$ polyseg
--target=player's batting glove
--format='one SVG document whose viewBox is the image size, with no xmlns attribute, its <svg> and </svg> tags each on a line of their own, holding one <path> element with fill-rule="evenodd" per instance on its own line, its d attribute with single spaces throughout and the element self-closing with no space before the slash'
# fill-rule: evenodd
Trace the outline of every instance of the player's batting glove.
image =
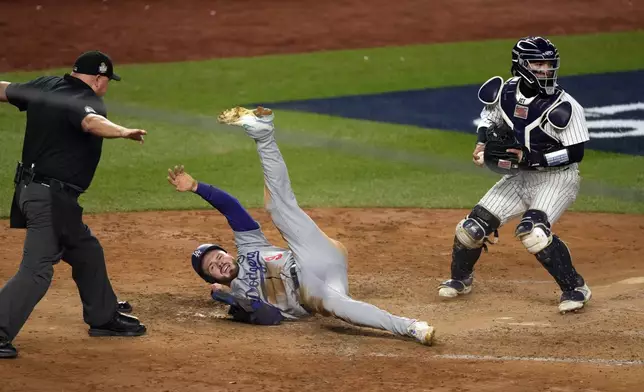
<svg viewBox="0 0 644 392">
<path fill-rule="evenodd" d="M 232 294 L 220 291 L 212 291 L 211 295 L 214 300 L 230 305 L 235 305 L 236 303 L 234 298 Z"/>
<path fill-rule="evenodd" d="M 229 308 L 229 313 L 233 318 L 234 320 L 259 325 L 279 325 L 284 319 L 280 311 L 275 307 L 258 300 L 236 299 L 237 304 Z"/>
<path fill-rule="evenodd" d="M 279 325 L 284 318 L 279 309 L 271 305 L 255 299 L 242 298 L 238 298 L 229 293 L 221 291 L 213 290 L 211 295 L 214 300 L 230 305 L 228 314 L 232 316 L 234 320 L 253 324 L 264 325 Z"/>
</svg>

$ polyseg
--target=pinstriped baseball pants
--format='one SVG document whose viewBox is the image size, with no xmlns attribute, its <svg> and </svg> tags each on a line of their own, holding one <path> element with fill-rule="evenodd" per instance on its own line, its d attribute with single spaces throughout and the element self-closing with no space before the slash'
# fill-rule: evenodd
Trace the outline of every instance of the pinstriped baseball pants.
<svg viewBox="0 0 644 392">
<path fill-rule="evenodd" d="M 478 204 L 486 209 L 494 215 L 501 221 L 501 225 L 514 218 L 521 215 L 528 209 L 536 209 L 545 212 L 550 223 L 554 224 L 571 205 L 575 200 L 579 190 L 581 178 L 579 173 L 577 164 L 572 164 L 567 167 L 543 171 L 524 171 L 515 176 L 506 175 L 493 186 L 483 197 Z"/>
</svg>

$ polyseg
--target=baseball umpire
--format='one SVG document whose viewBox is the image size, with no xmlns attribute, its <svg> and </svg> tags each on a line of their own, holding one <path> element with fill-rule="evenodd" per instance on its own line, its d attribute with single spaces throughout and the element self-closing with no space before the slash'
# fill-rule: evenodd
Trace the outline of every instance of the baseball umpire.
<svg viewBox="0 0 644 392">
<path fill-rule="evenodd" d="M 474 267 L 491 236 L 502 225 L 514 217 L 522 216 L 514 233 L 529 253 L 533 254 L 554 279 L 562 291 L 558 307 L 561 314 L 582 309 L 591 297 L 591 291 L 584 279 L 573 266 L 570 252 L 567 246 L 553 231 L 552 227 L 576 198 L 580 184 L 578 165 L 584 155 L 584 146 L 589 137 L 582 106 L 558 85 L 557 80 L 560 59 L 558 51 L 554 44 L 546 38 L 529 36 L 518 40 L 512 50 L 512 78 L 506 81 L 498 75 L 483 84 L 478 93 L 479 100 L 484 104 L 478 129 L 478 142 L 473 154 L 474 163 L 505 175 L 483 197 L 467 216 L 457 224 L 452 253 L 451 278 L 440 285 L 439 295 L 447 298 L 469 293 L 472 288 Z"/>
<path fill-rule="evenodd" d="M 37 304 L 47 292 L 53 276 L 54 266 L 62 259 L 72 267 L 72 276 L 78 288 L 83 307 L 83 319 L 90 327 L 89 336 L 140 336 L 147 331 L 137 318 L 120 313 L 130 307 L 125 303 L 119 303 L 108 278 L 102 246 L 82 220 L 83 209 L 78 202 L 79 196 L 89 187 L 100 159 L 104 138 L 125 138 L 143 142 L 144 130 L 126 128 L 109 121 L 103 99 L 111 80 L 121 80 L 113 71 L 113 63 L 107 55 L 97 51 L 85 52 L 76 60 L 72 72 L 61 77 L 55 76 L 40 77 L 26 83 L 0 82 L 0 101 L 9 103 L 26 112 L 27 121 L 21 161 L 17 166 L 14 180 L 15 188 L 10 217 L 10 228 L 27 228 L 23 256 L 18 272 L 0 289 L 0 358 L 14 358 L 18 354 L 12 342 Z"/>
<path fill-rule="evenodd" d="M 349 295 L 347 272 L 347 250 L 339 241 L 329 238 L 299 206 L 292 189 L 286 165 L 274 137 L 273 112 L 262 107 L 253 111 L 239 107 L 225 111 L 218 119 L 224 123 L 243 127 L 248 135 L 254 139 L 263 170 L 265 187 L 264 200 L 273 222 L 288 245 L 288 249 L 277 247 L 269 243 L 258 224 L 233 196 L 208 184 L 196 181 L 180 167 L 170 170 L 168 180 L 179 191 L 191 191 L 197 193 L 226 217 L 234 235 L 238 255 L 236 259 L 217 244 L 202 244 L 192 253 L 192 266 L 200 277 L 212 284 L 212 298 L 230 305 L 229 313 L 238 321 L 264 325 L 278 324 L 283 320 L 300 319 L 316 313 L 326 316 L 333 316 L 351 324 L 386 330 L 398 335 L 412 338 L 422 344 L 431 345 L 435 329 L 423 321 L 393 315 L 373 305 L 352 299 Z"/>
</svg>

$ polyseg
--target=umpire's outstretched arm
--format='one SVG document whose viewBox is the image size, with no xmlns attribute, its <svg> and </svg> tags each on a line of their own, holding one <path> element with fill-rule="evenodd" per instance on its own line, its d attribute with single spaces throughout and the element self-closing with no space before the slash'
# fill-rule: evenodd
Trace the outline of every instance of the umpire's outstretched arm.
<svg viewBox="0 0 644 392">
<path fill-rule="evenodd" d="M 0 81 L 0 102 L 8 102 L 8 99 L 6 95 L 6 88 L 9 86 L 10 82 L 2 81 Z"/>
<path fill-rule="evenodd" d="M 115 138 L 125 138 L 139 141 L 143 144 L 143 135 L 147 134 L 146 130 L 136 129 L 129 129 L 114 123 L 102 116 L 95 114 L 88 114 L 82 121 L 81 125 L 84 131 L 88 132 L 100 137 L 108 139 Z"/>
</svg>

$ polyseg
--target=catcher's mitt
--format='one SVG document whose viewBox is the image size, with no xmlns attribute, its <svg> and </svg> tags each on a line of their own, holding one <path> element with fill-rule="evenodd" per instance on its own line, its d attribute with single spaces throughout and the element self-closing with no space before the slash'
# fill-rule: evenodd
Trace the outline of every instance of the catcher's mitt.
<svg viewBox="0 0 644 392">
<path fill-rule="evenodd" d="M 491 170 L 500 174 L 516 174 L 520 169 L 519 157 L 514 153 L 506 151 L 509 149 L 515 149 L 522 150 L 522 147 L 517 140 L 512 129 L 506 123 L 499 126 L 494 125 L 488 128 L 486 132 L 487 138 L 484 151 L 484 161 L 486 166 Z"/>
</svg>

